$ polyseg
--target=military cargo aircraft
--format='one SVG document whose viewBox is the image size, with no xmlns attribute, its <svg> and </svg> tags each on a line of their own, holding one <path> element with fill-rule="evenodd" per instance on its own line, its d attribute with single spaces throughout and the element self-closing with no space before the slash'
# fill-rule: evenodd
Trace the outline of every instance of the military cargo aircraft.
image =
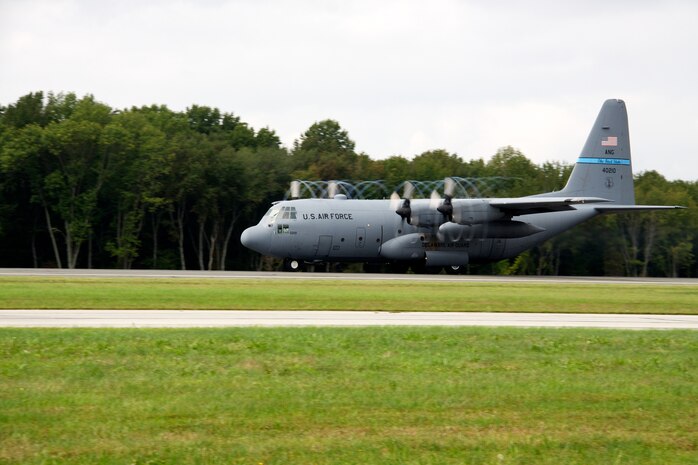
<svg viewBox="0 0 698 465">
<path fill-rule="evenodd" d="M 494 261 L 513 257 L 599 214 L 682 208 L 677 206 L 636 205 L 635 200 L 626 106 L 622 100 L 612 99 L 605 101 L 565 187 L 560 191 L 515 198 L 453 198 L 453 182 L 446 179 L 443 199 L 437 194 L 430 199 L 411 199 L 411 190 L 408 184 L 402 197 L 396 194 L 385 200 L 351 200 L 341 193 L 329 199 L 294 199 L 274 203 L 258 224 L 245 230 L 240 239 L 244 246 L 264 255 L 282 258 L 284 270 L 299 271 L 307 264 L 359 262 L 391 264 L 394 271 L 406 271 L 409 266 L 416 271 L 437 271 L 445 267 L 447 272 L 456 273 L 462 271 L 468 263 Z"/>
</svg>

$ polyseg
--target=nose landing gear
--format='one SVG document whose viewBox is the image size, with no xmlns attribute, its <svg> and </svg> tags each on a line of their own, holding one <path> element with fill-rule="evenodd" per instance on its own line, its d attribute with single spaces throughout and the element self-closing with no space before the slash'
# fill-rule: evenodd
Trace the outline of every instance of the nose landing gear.
<svg viewBox="0 0 698 465">
<path fill-rule="evenodd" d="M 283 269 L 284 271 L 293 272 L 301 271 L 304 267 L 302 262 L 298 260 L 294 259 L 287 258 L 283 260 Z"/>
</svg>

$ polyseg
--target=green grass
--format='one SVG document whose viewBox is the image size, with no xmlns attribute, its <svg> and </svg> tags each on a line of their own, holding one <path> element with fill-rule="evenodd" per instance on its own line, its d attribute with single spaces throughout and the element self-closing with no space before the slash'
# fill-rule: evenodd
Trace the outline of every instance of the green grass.
<svg viewBox="0 0 698 465">
<path fill-rule="evenodd" d="M 698 314 L 698 286 L 530 283 L 425 282 L 407 281 L 271 280 L 235 279 L 170 279 L 2 277 L 0 281 L 0 308 L 9 309 L 33 308 L 38 309 L 227 309 L 271 310 L 344 310 L 423 311 L 563 312 Z"/>
<path fill-rule="evenodd" d="M 0 464 L 251 464 L 695 464 L 698 456 L 698 339 L 694 332 L 463 328 L 236 328 L 230 329 L 160 330 L 0 329 Z"/>
</svg>

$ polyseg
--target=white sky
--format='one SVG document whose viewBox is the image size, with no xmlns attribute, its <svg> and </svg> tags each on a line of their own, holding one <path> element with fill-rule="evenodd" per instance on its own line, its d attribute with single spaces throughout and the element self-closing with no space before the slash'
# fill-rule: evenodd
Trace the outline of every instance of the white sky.
<svg viewBox="0 0 698 465">
<path fill-rule="evenodd" d="M 237 115 L 257 129 L 267 126 L 275 130 L 287 147 L 316 120 L 335 118 L 356 142 L 357 149 L 377 159 L 399 154 L 409 158 L 426 150 L 443 148 L 465 159 L 490 158 L 500 146 L 513 145 L 538 164 L 549 159 L 574 163 L 604 99 L 621 98 L 627 102 L 635 172 L 654 169 L 671 179 L 698 180 L 698 1 L 603 0 L 540 1 L 434 0 L 375 1 L 295 0 L 165 0 L 161 1 L 37 0 L 0 0 L 0 104 L 7 105 L 33 90 L 90 93 L 115 109 L 157 103 L 178 111 L 194 104 L 214 106 Z"/>
</svg>

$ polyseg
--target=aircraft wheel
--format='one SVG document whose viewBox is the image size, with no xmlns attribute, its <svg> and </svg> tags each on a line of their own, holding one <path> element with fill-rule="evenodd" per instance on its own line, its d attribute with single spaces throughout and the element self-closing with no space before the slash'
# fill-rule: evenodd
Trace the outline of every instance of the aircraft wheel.
<svg viewBox="0 0 698 465">
<path fill-rule="evenodd" d="M 294 272 L 301 271 L 303 267 L 303 263 L 298 260 L 294 259 L 284 259 L 283 266 L 284 271 Z"/>
<path fill-rule="evenodd" d="M 464 270 L 464 267 L 460 265 L 456 265 L 452 266 L 448 266 L 444 267 L 445 272 L 450 275 L 455 275 L 462 274 Z"/>
</svg>

